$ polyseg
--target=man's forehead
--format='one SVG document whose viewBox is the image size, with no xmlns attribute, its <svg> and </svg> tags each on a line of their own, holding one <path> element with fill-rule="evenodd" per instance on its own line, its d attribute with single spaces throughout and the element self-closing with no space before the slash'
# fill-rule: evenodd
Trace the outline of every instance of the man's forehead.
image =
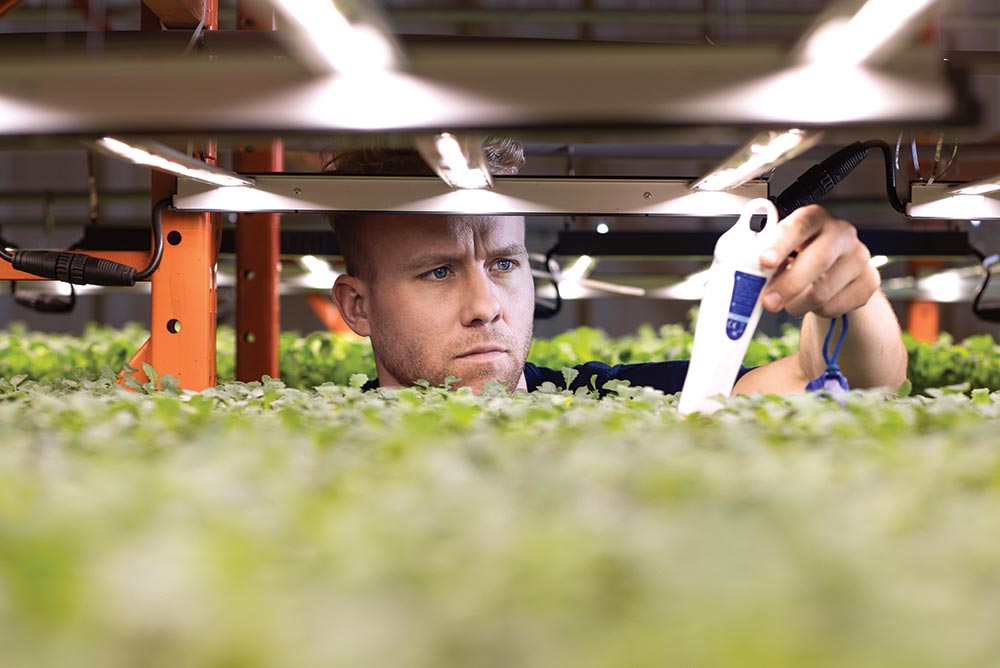
<svg viewBox="0 0 1000 668">
<path fill-rule="evenodd" d="M 407 215 L 373 214 L 364 218 L 364 224 L 373 232 L 377 232 L 384 242 L 386 236 L 429 242 L 446 243 L 450 242 L 465 243 L 470 241 L 489 242 L 502 240 L 505 244 L 524 240 L 524 218 L 519 216 L 443 215 Z"/>
<path fill-rule="evenodd" d="M 359 214 L 358 218 L 365 223 L 383 225 L 408 225 L 419 224 L 431 226 L 452 226 L 477 227 L 490 225 L 523 224 L 524 216 L 502 215 L 443 214 L 405 214 L 383 213 L 370 213 L 368 214 Z"/>
</svg>

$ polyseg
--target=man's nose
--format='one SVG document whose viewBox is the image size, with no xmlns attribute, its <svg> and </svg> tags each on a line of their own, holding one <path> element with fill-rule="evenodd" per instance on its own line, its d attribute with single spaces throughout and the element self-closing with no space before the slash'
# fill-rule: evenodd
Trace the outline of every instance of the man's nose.
<svg viewBox="0 0 1000 668">
<path fill-rule="evenodd" d="M 465 326 L 473 326 L 479 324 L 488 324 L 498 319 L 502 313 L 503 305 L 497 293 L 498 288 L 485 271 L 471 273 L 469 279 L 463 309 L 462 319 Z"/>
</svg>

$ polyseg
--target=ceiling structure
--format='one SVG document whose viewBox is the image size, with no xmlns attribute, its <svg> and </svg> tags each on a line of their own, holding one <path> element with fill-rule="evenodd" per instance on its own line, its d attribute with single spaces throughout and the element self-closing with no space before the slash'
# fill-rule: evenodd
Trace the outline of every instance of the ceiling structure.
<svg viewBox="0 0 1000 668">
<path fill-rule="evenodd" d="M 352 77 L 322 70 L 298 49 L 296 27 L 282 19 L 278 33 L 239 30 L 263 10 L 238 11 L 235 1 L 219 2 L 217 31 L 198 30 L 202 4 L 188 0 L 20 0 L 0 0 L 0 177 L 7 160 L 7 185 L 0 188 L 0 209 L 6 225 L 60 208 L 53 198 L 61 195 L 78 220 L 87 192 L 44 181 L 86 154 L 79 143 L 105 135 L 158 140 L 195 150 L 204 140 L 218 140 L 222 165 L 228 165 L 227 152 L 249 138 L 280 137 L 285 141 L 287 171 L 316 171 L 318 151 L 333 141 L 367 141 L 373 134 L 402 145 L 416 135 L 443 130 L 510 133 L 526 142 L 528 175 L 692 179 L 704 175 L 761 130 L 801 127 L 823 131 L 815 145 L 769 175 L 774 193 L 816 161 L 856 139 L 882 139 L 894 147 L 900 181 L 970 181 L 1000 173 L 1000 5 L 993 0 L 958 0 L 937 3 L 871 68 L 818 68 L 802 61 L 803 43 L 830 13 L 861 4 L 806 0 L 561 0 L 556 2 L 389 0 L 372 7 L 398 44 L 399 67 Z M 882 168 L 873 157 L 827 199 L 830 209 L 860 225 L 921 229 L 945 224 L 946 216 L 921 223 L 896 215 L 886 204 Z M 101 157 L 102 203 L 121 201 L 121 207 L 105 206 L 107 218 L 135 219 L 144 207 L 142 177 L 121 176 L 123 167 Z M 619 221 L 620 230 L 644 229 L 648 222 Z M 37 164 L 29 177 L 16 165 Z"/>
<path fill-rule="evenodd" d="M 650 144 L 675 144 L 690 126 L 711 128 L 695 136 L 700 145 L 739 142 L 752 127 L 815 126 L 833 130 L 959 127 L 973 141 L 989 140 L 995 133 L 994 92 L 977 80 L 999 68 L 995 56 L 1000 8 L 987 0 L 946 3 L 913 26 L 919 29 L 873 68 L 803 67 L 800 53 L 804 38 L 822 22 L 828 8 L 859 3 L 741 1 L 656 2 L 386 2 L 380 16 L 398 42 L 401 62 L 386 71 L 368 67 L 361 76 L 318 71 L 298 46 L 305 41 L 289 20 L 276 32 L 238 32 L 233 4 L 220 4 L 217 31 L 198 31 L 199 5 L 180 1 L 150 0 L 148 5 L 171 29 L 140 33 L 141 11 L 134 2 L 73 0 L 68 3 L 6 0 L 0 23 L 0 137 L 7 140 L 115 132 L 153 134 L 269 132 L 284 135 L 479 129 L 528 132 L 532 139 L 604 144 L 619 138 Z M 948 61 L 973 76 L 952 79 Z M 369 56 L 358 49 L 357 62 Z"/>
</svg>

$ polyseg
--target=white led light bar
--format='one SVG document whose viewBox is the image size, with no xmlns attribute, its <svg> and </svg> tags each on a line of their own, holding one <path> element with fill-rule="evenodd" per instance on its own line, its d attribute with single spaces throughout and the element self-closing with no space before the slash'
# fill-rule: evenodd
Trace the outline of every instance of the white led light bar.
<svg viewBox="0 0 1000 668">
<path fill-rule="evenodd" d="M 601 215 L 724 216 L 738 214 L 750 199 L 767 196 L 768 188 L 765 182 L 750 182 L 730 192 L 691 191 L 686 180 L 670 179 L 615 179 L 495 177 L 493 189 L 471 190 L 453 190 L 438 177 L 364 177 L 327 174 L 303 175 L 258 174 L 252 187 L 222 188 L 187 179 L 179 179 L 173 206 L 179 210 L 213 212 L 376 212 L 485 215 Z"/>
<path fill-rule="evenodd" d="M 693 183 L 690 188 L 697 190 L 720 191 L 732 189 L 758 177 L 804 151 L 817 142 L 821 136 L 821 132 L 809 132 L 797 129 L 784 131 L 761 132 L 734 153 L 708 174 Z"/>
<path fill-rule="evenodd" d="M 134 141 L 126 142 L 109 137 L 104 137 L 93 144 L 104 152 L 137 164 L 149 167 L 207 184 L 226 187 L 253 185 L 254 179 L 203 162 L 157 142 L 151 141 Z"/>
<path fill-rule="evenodd" d="M 462 189 L 475 189 L 492 188 L 493 182 L 487 166 L 487 162 L 480 143 L 467 137 L 460 139 L 450 133 L 441 133 L 432 137 L 423 136 L 415 139 L 415 143 L 420 154 L 430 167 L 451 187 Z"/>
<path fill-rule="evenodd" d="M 867 65 L 894 43 L 900 42 L 900 37 L 938 0 L 868 0 L 853 14 L 831 13 L 813 29 L 804 41 L 799 51 L 802 60 L 815 65 L 842 68 Z"/>
<path fill-rule="evenodd" d="M 931 185 L 911 184 L 910 202 L 907 206 L 907 215 L 911 218 L 919 219 L 960 220 L 979 221 L 1000 219 L 1000 188 L 993 188 L 986 192 L 975 190 L 979 187 L 974 183 L 958 185 L 939 182 Z M 972 192 L 957 192 L 966 189 Z"/>
<path fill-rule="evenodd" d="M 1000 175 L 951 187 L 948 192 L 950 195 L 982 195 L 995 192 L 1000 190 Z"/>
<path fill-rule="evenodd" d="M 289 46 L 310 70 L 322 73 L 331 71 L 349 75 L 370 73 L 401 68 L 402 61 L 401 52 L 394 38 L 369 3 L 353 2 L 349 0 L 268 0 L 281 19 L 278 35 L 285 38 Z"/>
<path fill-rule="evenodd" d="M 969 114 L 963 87 L 951 81 L 936 49 L 909 49 L 888 69 L 838 68 L 836 77 L 801 63 L 790 63 L 786 53 L 771 46 L 736 46 L 720 49 L 692 46 L 555 42 L 542 45 L 449 43 L 408 45 L 412 55 L 410 68 L 355 76 L 306 71 L 296 58 L 274 58 L 263 48 L 257 57 L 242 53 L 222 42 L 216 50 L 219 59 L 139 58 L 127 54 L 89 59 L 74 55 L 41 57 L 26 67 L 17 59 L 0 59 L 0 137 L 14 139 L 48 134 L 89 136 L 196 135 L 217 134 L 224 128 L 235 135 L 266 134 L 385 133 L 430 134 L 445 129 L 455 133 L 507 133 L 560 127 L 571 141 L 593 141 L 618 136 L 609 128 L 660 129 L 677 126 L 783 128 L 822 127 L 843 124 L 913 124 L 932 128 Z M 144 93 L 148 88 L 154 61 L 157 95 Z M 290 29 L 256 37 L 291 39 Z"/>
</svg>

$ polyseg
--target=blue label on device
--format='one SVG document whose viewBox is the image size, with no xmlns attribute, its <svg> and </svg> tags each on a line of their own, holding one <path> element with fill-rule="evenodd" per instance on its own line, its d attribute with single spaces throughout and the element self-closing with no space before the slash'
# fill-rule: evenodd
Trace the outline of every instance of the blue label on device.
<svg viewBox="0 0 1000 668">
<path fill-rule="evenodd" d="M 766 282 L 766 278 L 752 274 L 736 271 L 734 278 L 734 287 L 726 327 L 726 334 L 732 340 L 738 340 L 744 333 L 761 291 Z"/>
</svg>

